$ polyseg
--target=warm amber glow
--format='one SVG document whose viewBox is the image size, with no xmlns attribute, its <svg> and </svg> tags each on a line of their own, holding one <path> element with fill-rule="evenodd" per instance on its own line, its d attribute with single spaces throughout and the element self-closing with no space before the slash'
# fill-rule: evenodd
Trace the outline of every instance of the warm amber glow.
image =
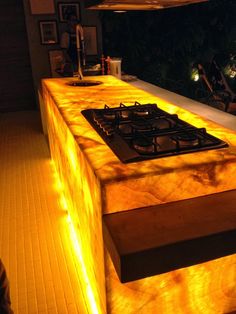
<svg viewBox="0 0 236 314">
<path fill-rule="evenodd" d="M 108 302 L 110 311 L 109 314 L 137 313 L 142 314 L 151 313 L 156 314 L 219 314 L 233 313 L 236 309 L 236 271 L 235 267 L 236 259 L 236 255 L 232 255 L 205 263 L 159 275 L 139 280 L 124 284 L 121 284 L 110 259 L 107 255 L 107 280 Z"/>
<path fill-rule="evenodd" d="M 83 290 L 86 294 L 88 302 L 90 309 L 89 313 L 98 314 L 103 314 L 99 306 L 96 302 L 93 290 L 87 272 L 88 271 L 85 265 L 83 254 L 81 247 L 80 237 L 76 233 L 70 216 L 69 214 L 65 217 L 70 236 L 70 241 L 69 246 L 71 251 L 72 247 L 77 257 L 78 269 L 80 276 L 80 280 L 84 288 Z M 53 174 L 54 172 L 55 189 L 57 190 L 59 197 L 59 202 L 63 210 L 68 210 L 68 203 L 63 193 L 64 193 L 63 189 L 63 185 L 58 176 L 55 167 L 52 162 Z"/>
<path fill-rule="evenodd" d="M 46 120 L 51 121 L 48 125 L 48 131 L 51 154 L 59 179 L 55 179 L 55 185 L 60 191 L 60 206 L 69 214 L 73 224 L 70 224 L 70 240 L 73 245 L 78 258 L 80 276 L 83 284 L 82 288 L 85 293 L 84 297 L 89 313 L 97 313 L 106 314 L 104 267 L 102 233 L 101 222 L 100 191 L 100 186 L 98 181 L 91 170 L 86 160 L 82 154 L 72 134 L 64 122 L 56 108 L 49 98 L 46 114 L 47 114 Z M 97 259 L 93 258 L 97 255 Z"/>
<path fill-rule="evenodd" d="M 47 121 L 50 149 L 58 175 L 62 183 L 55 184 L 66 195 L 61 200 L 62 207 L 69 213 L 71 221 L 71 241 L 78 255 L 78 262 L 84 283 L 83 289 L 87 305 L 91 314 L 97 313 L 106 314 L 106 303 L 109 309 L 109 314 L 137 313 L 142 314 L 152 313 L 165 314 L 179 313 L 196 314 L 212 314 L 230 312 L 236 308 L 235 299 L 230 303 L 235 294 L 235 276 L 231 277 L 235 263 L 235 255 L 203 264 L 126 284 L 120 283 L 112 265 L 106 256 L 106 284 L 105 278 L 102 230 L 102 214 L 153 205 L 227 190 L 236 188 L 236 133 L 178 107 L 157 97 L 135 88 L 111 76 L 102 76 L 98 78 L 104 84 L 93 87 L 83 88 L 70 87 L 66 84 L 71 78 L 45 80 L 43 86 L 46 111 L 45 121 Z M 105 103 L 111 106 L 117 106 L 121 102 L 132 106 L 135 100 L 141 103 L 157 103 L 159 107 L 198 127 L 205 127 L 208 132 L 229 143 L 229 148 L 176 156 L 125 165 L 121 163 L 81 114 L 81 109 L 94 108 L 103 108 Z M 218 283 L 220 279 L 224 281 L 222 294 Z M 91 79 L 98 80 L 97 76 Z"/>
<path fill-rule="evenodd" d="M 91 285 L 89 279 L 83 257 L 83 253 L 81 247 L 81 243 L 79 243 L 79 239 L 76 234 L 72 221 L 69 215 L 68 216 L 68 222 L 70 229 L 71 240 L 73 244 L 76 254 L 77 252 L 78 261 L 80 264 L 82 275 L 83 284 L 85 285 L 87 297 L 89 301 L 90 307 L 90 313 L 97 314 L 101 313 L 102 314 L 101 309 L 99 309 L 98 305 L 96 302 L 93 290 Z"/>
</svg>

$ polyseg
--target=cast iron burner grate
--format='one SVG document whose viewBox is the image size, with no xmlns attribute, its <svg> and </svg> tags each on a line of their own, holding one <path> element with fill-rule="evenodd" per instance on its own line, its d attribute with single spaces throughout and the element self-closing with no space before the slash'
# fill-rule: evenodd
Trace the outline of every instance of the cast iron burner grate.
<svg viewBox="0 0 236 314">
<path fill-rule="evenodd" d="M 116 155 L 123 163 L 127 163 L 175 155 L 200 151 L 228 147 L 227 143 L 207 133 L 205 128 L 197 128 L 186 122 L 180 119 L 174 114 L 170 114 L 159 108 L 154 104 L 140 104 L 137 102 L 132 106 L 126 106 L 122 103 L 119 107 L 111 108 L 105 105 L 104 109 L 91 109 L 83 110 L 82 113 L 92 126 Z"/>
</svg>

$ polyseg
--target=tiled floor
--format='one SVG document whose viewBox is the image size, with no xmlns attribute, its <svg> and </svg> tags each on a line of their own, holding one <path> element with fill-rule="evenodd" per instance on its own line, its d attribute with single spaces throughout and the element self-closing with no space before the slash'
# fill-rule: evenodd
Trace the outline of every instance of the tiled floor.
<svg viewBox="0 0 236 314">
<path fill-rule="evenodd" d="M 39 111 L 20 112 L 0 114 L 0 256 L 5 264 L 10 282 L 12 305 L 15 314 L 54 313 L 68 314 L 77 313 L 82 314 L 87 313 L 83 300 L 83 296 L 80 285 L 78 270 L 79 266 L 70 236 L 66 212 L 60 204 L 60 194 L 56 187 L 56 182 L 47 144 L 41 130 Z"/>
</svg>

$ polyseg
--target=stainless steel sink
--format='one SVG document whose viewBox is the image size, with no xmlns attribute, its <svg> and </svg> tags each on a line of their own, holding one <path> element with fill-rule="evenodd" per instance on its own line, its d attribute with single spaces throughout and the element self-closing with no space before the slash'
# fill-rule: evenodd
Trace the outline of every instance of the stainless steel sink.
<svg viewBox="0 0 236 314">
<path fill-rule="evenodd" d="M 86 87 L 99 85 L 103 83 L 101 81 L 85 80 L 74 80 L 69 82 L 68 81 L 67 85 L 72 86 Z"/>
</svg>

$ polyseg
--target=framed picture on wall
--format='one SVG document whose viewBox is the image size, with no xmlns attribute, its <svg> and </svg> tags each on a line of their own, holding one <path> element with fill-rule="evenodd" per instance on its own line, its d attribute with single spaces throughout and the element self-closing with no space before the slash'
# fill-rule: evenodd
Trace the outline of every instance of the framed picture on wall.
<svg viewBox="0 0 236 314">
<path fill-rule="evenodd" d="M 96 26 L 83 26 L 84 35 L 85 47 L 85 51 L 86 55 L 91 56 L 93 55 L 94 56 L 98 54 L 97 39 L 97 30 Z"/>
<path fill-rule="evenodd" d="M 76 17 L 79 22 L 80 18 L 80 7 L 79 3 L 72 3 L 67 2 L 69 3 L 58 3 L 58 7 L 59 19 L 60 22 L 67 22 L 68 19 L 70 15 L 72 15 L 76 16 Z"/>
<path fill-rule="evenodd" d="M 30 6 L 32 15 L 33 14 L 54 14 L 55 12 L 54 0 L 30 0 Z"/>
<path fill-rule="evenodd" d="M 41 44 L 56 44 L 58 43 L 58 39 L 57 22 L 55 21 L 50 20 L 46 21 L 39 21 L 40 34 L 41 40 Z"/>
</svg>

